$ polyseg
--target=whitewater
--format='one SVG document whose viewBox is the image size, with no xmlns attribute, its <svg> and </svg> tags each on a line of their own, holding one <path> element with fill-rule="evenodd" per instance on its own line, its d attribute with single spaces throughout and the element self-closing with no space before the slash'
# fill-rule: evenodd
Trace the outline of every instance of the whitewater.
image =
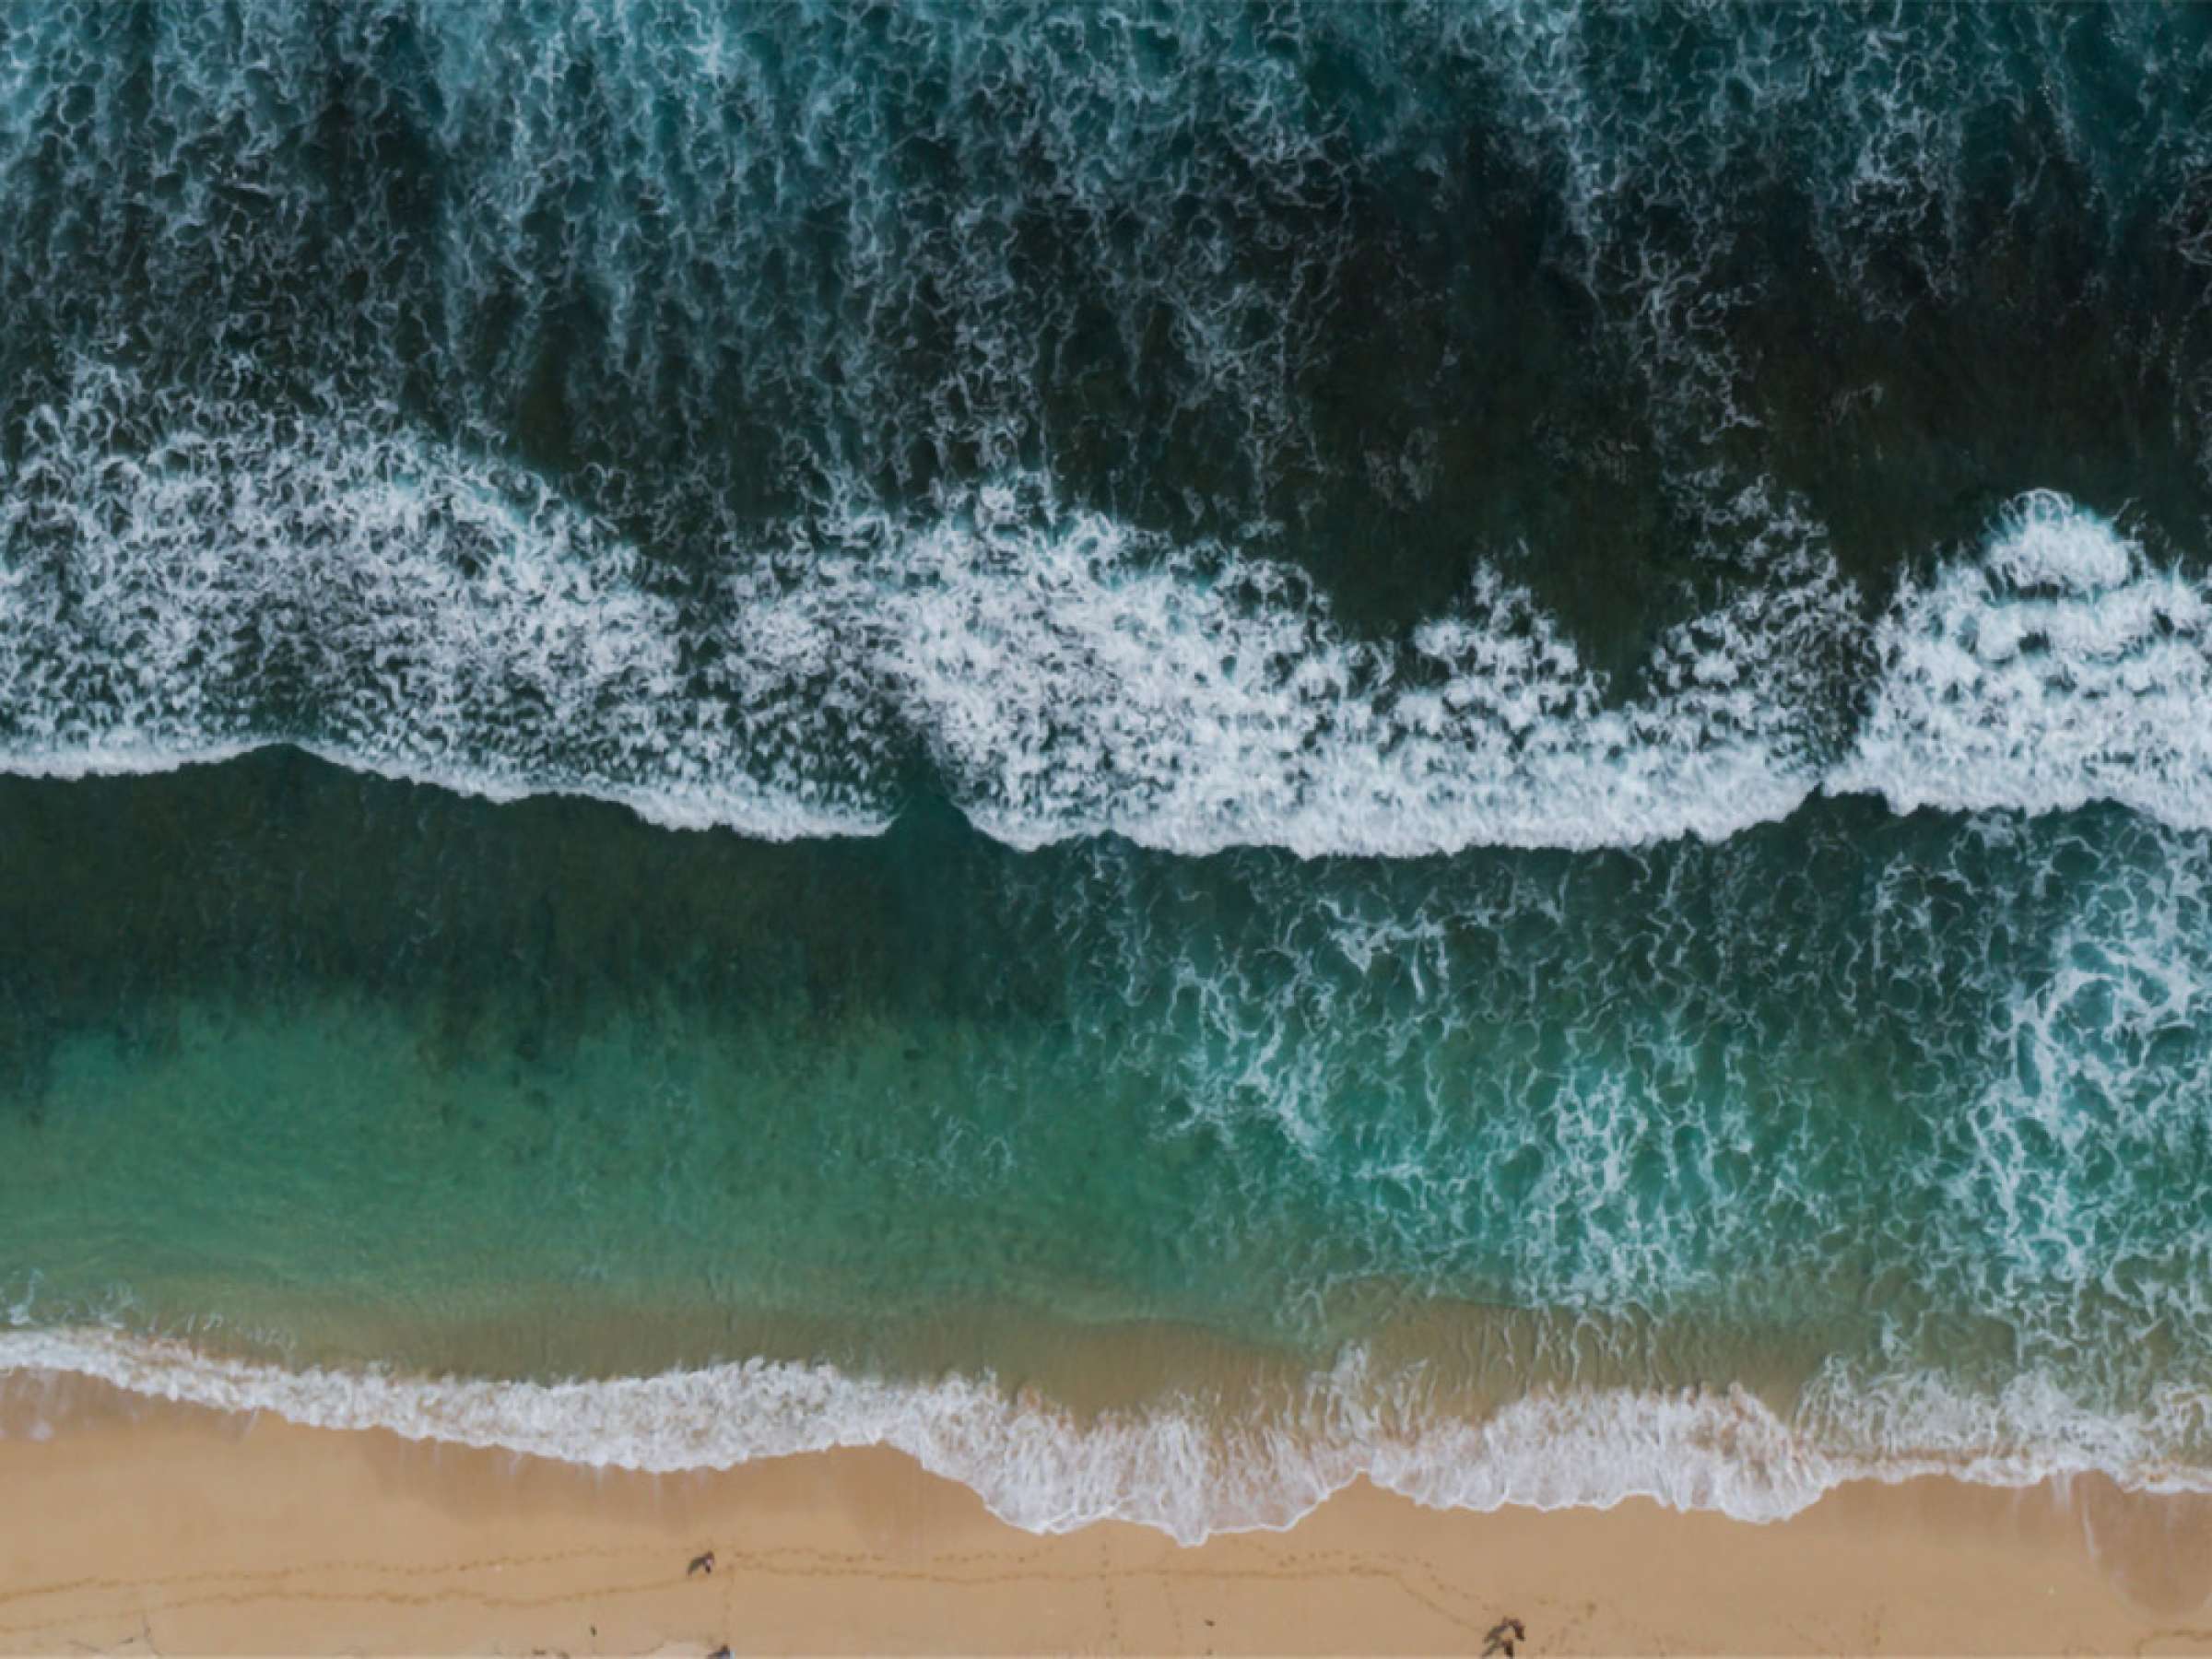
<svg viewBox="0 0 2212 1659">
<path fill-rule="evenodd" d="M 1455 606 L 1382 640 L 1355 634 L 1293 564 L 1230 546 L 1178 544 L 1061 501 L 1047 479 L 1019 477 L 908 512 L 847 497 L 728 547 L 711 581 L 688 582 L 527 471 L 359 417 L 246 421 L 227 410 L 140 439 L 125 376 L 86 371 L 71 404 L 40 411 L 31 449 L 0 472 L 0 766 L 31 776 L 147 771 L 288 742 L 351 767 L 506 799 L 550 791 L 622 802 L 655 823 L 776 838 L 880 832 L 910 791 L 904 755 L 924 756 L 945 792 L 982 830 L 1023 849 L 1103 832 L 1183 853 L 1252 843 L 1321 854 L 1413 856 L 1480 846 L 1591 848 L 1728 834 L 1787 816 L 1813 793 L 1878 794 L 1895 809 L 2053 811 L 2110 799 L 2185 830 L 2212 826 L 2212 608 L 2204 582 L 2155 559 L 2115 522 L 2052 490 L 2029 491 L 1998 514 L 1979 546 L 1940 554 L 1871 616 L 1803 506 L 1757 485 L 1715 506 L 1713 532 L 1753 573 L 1720 606 L 1665 628 L 1626 686 L 1586 665 L 1569 633 L 1496 563 L 1484 563 Z"/>
<path fill-rule="evenodd" d="M 988 1374 L 906 1382 L 848 1374 L 832 1366 L 759 1360 L 632 1378 L 550 1383 L 285 1368 L 204 1354 L 179 1341 L 84 1329 L 0 1332 L 0 1372 L 91 1380 L 158 1400 L 246 1415 L 265 1411 L 306 1427 L 399 1436 L 652 1473 L 728 1468 L 757 1459 L 841 1447 L 888 1445 L 974 1490 L 1002 1521 L 1047 1535 L 1115 1519 L 1153 1527 L 1189 1546 L 1220 1532 L 1287 1528 L 1357 1478 L 1438 1509 L 1608 1507 L 1634 1497 L 1759 1523 L 1786 1518 L 1847 1480 L 1899 1481 L 1933 1474 L 2008 1488 L 2094 1470 L 2145 1492 L 2212 1492 L 2212 1465 L 2204 1456 L 2212 1390 L 2174 1388 L 2126 1413 L 2100 1413 L 2050 1378 L 2026 1373 L 1992 1398 L 1964 1395 L 1930 1372 L 1862 1379 L 1839 1367 L 1816 1378 L 1786 1417 L 1745 1390 L 1561 1389 L 1533 1394 L 1479 1418 L 1440 1411 L 1419 1368 L 1381 1376 L 1357 1348 L 1280 1400 L 1185 1394 L 1148 1409 L 1109 1412 L 1085 1421 L 1044 1401 L 1010 1393 Z"/>
<path fill-rule="evenodd" d="M 1468 5 L 722 6 L 703 1 L 53 4 L 0 22 L 0 1284 L 42 1287 L 0 1324 L 0 1375 L 618 1467 L 676 1472 L 844 1444 L 896 1445 L 1038 1532 L 1125 1518 L 1177 1537 L 1287 1524 L 1357 1477 L 1442 1507 L 1661 1502 L 1773 1520 L 1843 1481 L 1939 1472 L 2006 1486 L 2097 1469 L 2138 1490 L 2212 1490 L 2209 886 L 2212 784 L 2212 13 L 2182 8 Z M 1088 1416 L 1006 1384 L 994 1349 L 904 1373 L 833 1347 L 730 1362 L 700 1329 L 864 1329 L 981 1306 L 1036 1333 L 1147 1322 L 1295 1353 L 1305 1380 L 1250 1393 L 1194 1382 Z M 1477 1406 L 1435 1364 L 1383 1356 L 1389 1314 L 1450 1301 L 1570 1332 L 1661 1330 L 1589 1371 L 1503 1348 Z M 599 1380 L 559 1381 L 583 1338 L 534 1311 L 551 1285 L 619 1333 Z M 293 1366 L 175 1338 L 253 1327 Z"/>
</svg>

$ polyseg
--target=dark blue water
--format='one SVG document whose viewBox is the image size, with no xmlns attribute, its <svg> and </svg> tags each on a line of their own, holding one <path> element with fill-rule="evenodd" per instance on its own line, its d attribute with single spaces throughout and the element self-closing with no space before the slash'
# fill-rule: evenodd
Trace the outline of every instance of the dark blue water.
<svg viewBox="0 0 2212 1659">
<path fill-rule="evenodd" d="M 1769 1514 L 1851 1473 L 1936 1465 L 2001 1480 L 2071 1466 L 2200 1485 L 2206 1461 L 2211 761 L 2212 17 L 2191 8 L 311 5 L 20 5 L 0 28 L 0 1272 L 13 1358 L 226 1402 L 670 1467 L 844 1437 L 920 1445 L 1011 1513 L 1132 1512 L 1187 1533 L 1283 1513 L 1357 1470 L 1450 1502 L 1667 1494 Z M 364 1380 L 376 1365 L 473 1377 L 465 1401 Z M 1021 1381 L 1108 1425 L 1048 1419 L 994 1390 Z"/>
</svg>

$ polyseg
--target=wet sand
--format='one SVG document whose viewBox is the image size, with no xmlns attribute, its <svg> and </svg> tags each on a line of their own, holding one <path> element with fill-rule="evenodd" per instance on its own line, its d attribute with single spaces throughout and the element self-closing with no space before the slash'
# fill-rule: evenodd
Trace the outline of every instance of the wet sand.
<svg viewBox="0 0 2212 1659">
<path fill-rule="evenodd" d="M 735 1652 L 1480 1653 L 1491 1625 L 1512 1614 L 1528 1627 L 1522 1653 L 2212 1653 L 2212 1500 L 2130 1498 L 2100 1480 L 2008 1493 L 1930 1480 L 1846 1488 L 1789 1523 L 1759 1526 L 1633 1501 L 1608 1512 L 1437 1512 L 1361 1485 L 1340 1494 L 1288 1533 L 1229 1535 L 1186 1549 L 1147 1529 L 1114 1524 L 1044 1538 L 997 1523 L 971 1493 L 885 1450 L 806 1454 L 709 1476 L 644 1477 L 159 1405 L 76 1381 L 39 1398 L 17 1385 L 0 1420 L 0 1651 L 10 1653 L 705 1653 L 725 1643 Z M 686 1576 L 687 1562 L 711 1548 L 714 1571 Z"/>
</svg>

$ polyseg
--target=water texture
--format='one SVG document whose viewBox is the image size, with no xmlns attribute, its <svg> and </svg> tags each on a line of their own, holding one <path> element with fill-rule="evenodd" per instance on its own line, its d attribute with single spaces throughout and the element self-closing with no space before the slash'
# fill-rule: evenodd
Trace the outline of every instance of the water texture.
<svg viewBox="0 0 2212 1659">
<path fill-rule="evenodd" d="M 1668 1501 L 1772 1516 L 1856 1474 L 2110 1472 L 2136 1486 L 2212 1488 L 2212 20 L 2182 7 L 422 4 L 142 3 L 0 12 L 0 1362 L 179 1397 L 660 1469 L 847 1441 L 902 1444 L 1026 1524 L 1280 1525 L 1359 1473 L 1441 1503 Z"/>
</svg>

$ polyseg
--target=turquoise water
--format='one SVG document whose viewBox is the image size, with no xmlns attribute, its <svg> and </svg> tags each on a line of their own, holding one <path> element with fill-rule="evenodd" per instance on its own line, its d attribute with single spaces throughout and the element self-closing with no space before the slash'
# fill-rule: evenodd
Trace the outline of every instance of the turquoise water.
<svg viewBox="0 0 2212 1659">
<path fill-rule="evenodd" d="M 1430 1300 L 1678 1325 L 1722 1366 L 1762 1342 L 1898 1362 L 1980 1324 L 2005 1332 L 2005 1364 L 2046 1363 L 2123 1401 L 2201 1366 L 2212 1041 L 2199 1007 L 2212 977 L 2204 841 L 2103 807 L 2055 818 L 1894 816 L 1864 799 L 1825 803 L 1716 846 L 1311 862 L 1260 850 L 1196 860 L 1109 841 L 1014 853 L 940 809 L 915 811 L 881 839 L 782 844 L 656 830 L 617 808 L 551 801 L 494 806 L 275 753 L 151 778 L 7 784 L 6 867 L 49 872 L 10 890 L 5 1246 L 36 1321 L 178 1330 L 208 1320 L 281 1344 L 288 1308 L 324 1303 L 441 1335 L 524 1308 L 556 1328 L 562 1297 L 628 1310 L 641 1370 L 715 1359 L 762 1320 L 866 1326 L 992 1304 L 1072 1324 L 1167 1319 L 1326 1359 Z M 1618 1362 L 1642 1381 L 1725 1385 L 1730 1377 L 1625 1347 Z M 545 1369 L 590 1363 L 547 1328 Z"/>
<path fill-rule="evenodd" d="M 156 1393 L 664 1468 L 851 1439 L 904 1444 L 1037 1525 L 1121 1512 L 1188 1535 L 1283 1517 L 1356 1472 L 1448 1502 L 1671 1500 L 1777 1514 L 1853 1472 L 2108 1470 L 2136 1485 L 2212 1483 L 2212 16 L 2187 8 L 659 5 L 24 5 L 0 20 L 0 1364 L 102 1374 Z"/>
</svg>

